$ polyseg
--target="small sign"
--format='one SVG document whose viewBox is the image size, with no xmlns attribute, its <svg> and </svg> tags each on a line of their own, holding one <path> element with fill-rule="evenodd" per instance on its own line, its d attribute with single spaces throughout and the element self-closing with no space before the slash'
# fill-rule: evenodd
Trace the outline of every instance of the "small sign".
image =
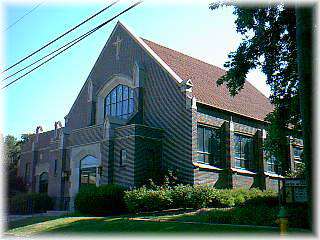
<svg viewBox="0 0 320 240">
<path fill-rule="evenodd" d="M 306 187 L 295 187 L 294 190 L 294 198 L 295 202 L 306 202 L 307 200 L 307 194 Z"/>
<path fill-rule="evenodd" d="M 285 186 L 306 186 L 306 183 L 304 179 L 285 179 Z"/>
<path fill-rule="evenodd" d="M 285 179 L 285 184 L 286 197 L 286 201 L 287 203 L 298 202 L 306 202 L 307 200 L 307 188 L 306 183 L 304 179 Z"/>
</svg>

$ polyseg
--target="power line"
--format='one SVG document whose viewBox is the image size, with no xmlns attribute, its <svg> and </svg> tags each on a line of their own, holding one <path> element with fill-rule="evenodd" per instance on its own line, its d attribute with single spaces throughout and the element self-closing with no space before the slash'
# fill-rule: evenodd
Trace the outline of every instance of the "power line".
<svg viewBox="0 0 320 240">
<path fill-rule="evenodd" d="M 51 60 L 62 53 L 76 44 L 93 33 L 109 23 L 110 22 L 121 15 L 135 7 L 141 3 L 143 2 L 141 1 L 139 1 L 129 7 L 113 17 L 94 28 L 86 33 L 77 38 L 70 42 L 69 43 L 73 42 L 72 44 L 64 49 L 45 61 L 35 67 L 26 73 L 7 84 L 3 87 L 0 89 L 4 89 L 6 88 L 15 82 L 19 80 L 32 72 L 38 68 Z"/>
<path fill-rule="evenodd" d="M 5 81 L 5 80 L 10 78 L 21 72 L 30 67 L 34 65 L 44 59 L 58 51 L 71 44 L 81 38 L 84 38 L 82 37 L 88 33 L 87 31 L 87 33 L 80 36 L 71 41 L 55 50 L 44 56 L 30 64 L 23 68 L 8 76 L 1 80 L 1 81 Z"/>
<path fill-rule="evenodd" d="M 8 67 L 4 70 L 1 72 L 3 73 L 14 67 L 32 56 L 58 40 L 71 32 L 82 25 L 98 15 L 112 6 L 118 2 L 120 0 L 117 0 L 112 3 L 98 12 L 88 18 L 69 30 L 64 33 L 53 40 L 49 42 L 37 50 L 28 55 L 20 60 L 14 64 Z"/>
<path fill-rule="evenodd" d="M 23 15 L 23 16 L 18 19 L 13 23 L 7 27 L 4 31 L 4 32 L 8 30 L 20 21 L 25 17 L 31 13 L 39 7 L 43 2 L 40 3 L 33 8 L 29 11 Z"/>
</svg>

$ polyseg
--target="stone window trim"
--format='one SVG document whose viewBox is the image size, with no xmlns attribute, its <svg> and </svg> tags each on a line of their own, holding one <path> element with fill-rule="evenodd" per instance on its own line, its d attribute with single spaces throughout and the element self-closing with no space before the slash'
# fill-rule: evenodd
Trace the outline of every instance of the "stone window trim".
<svg viewBox="0 0 320 240">
<path fill-rule="evenodd" d="M 276 178 L 286 178 L 284 176 L 274 173 L 266 172 L 265 170 L 264 175 L 266 176 Z"/>
<path fill-rule="evenodd" d="M 193 162 L 193 165 L 198 168 L 212 170 L 221 171 L 225 170 L 223 168 L 217 167 L 211 165 L 198 162 Z"/>
<path fill-rule="evenodd" d="M 244 169 L 236 168 L 231 167 L 231 170 L 236 173 L 244 174 L 253 175 L 257 175 L 257 172 L 256 172 L 249 170 Z"/>
</svg>

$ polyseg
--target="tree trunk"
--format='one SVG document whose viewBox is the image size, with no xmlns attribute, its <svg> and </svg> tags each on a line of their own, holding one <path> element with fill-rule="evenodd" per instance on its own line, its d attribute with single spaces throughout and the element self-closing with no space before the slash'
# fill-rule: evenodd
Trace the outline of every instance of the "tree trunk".
<svg viewBox="0 0 320 240">
<path fill-rule="evenodd" d="M 312 196 L 313 192 L 312 179 L 312 155 L 311 157 L 312 149 L 312 88 L 313 66 L 313 39 L 313 22 L 314 6 L 307 6 L 305 7 L 296 7 L 296 30 L 297 54 L 298 71 L 300 82 L 299 94 L 300 96 L 300 107 L 302 118 L 302 124 L 304 147 L 304 158 L 306 169 L 307 194 L 308 196 L 308 217 L 309 227 L 313 230 L 312 212 L 313 204 Z"/>
</svg>

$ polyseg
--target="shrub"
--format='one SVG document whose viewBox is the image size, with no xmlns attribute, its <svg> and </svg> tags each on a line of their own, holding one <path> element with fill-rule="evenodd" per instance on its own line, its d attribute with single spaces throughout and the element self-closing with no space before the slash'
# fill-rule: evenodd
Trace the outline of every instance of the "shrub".
<svg viewBox="0 0 320 240">
<path fill-rule="evenodd" d="M 76 197 L 75 201 L 75 205 L 77 210 L 84 214 L 96 215 L 100 216 L 105 215 L 125 212 L 126 209 L 123 198 L 125 189 L 121 186 L 112 184 L 104 185 L 98 187 L 94 186 L 82 186 L 79 191 Z"/>
<path fill-rule="evenodd" d="M 19 194 L 9 199 L 9 212 L 12 214 L 28 214 L 33 213 L 44 212 L 53 208 L 53 201 L 47 194 L 43 193 L 28 193 L 24 194 Z"/>
<path fill-rule="evenodd" d="M 267 191 L 261 192 L 258 194 L 251 196 L 245 201 L 245 205 L 254 205 L 252 206 L 259 205 L 273 206 L 277 206 L 279 205 L 278 201 L 278 197 L 276 193 L 277 192 L 271 191 L 273 190 L 269 190 Z"/>
<path fill-rule="evenodd" d="M 277 226 L 276 221 L 278 212 L 278 208 L 260 205 L 256 206 L 245 206 L 229 209 L 215 209 L 208 212 L 208 221 L 212 223 L 240 224 L 258 225 L 273 226 Z"/>
<path fill-rule="evenodd" d="M 126 191 L 124 199 L 129 211 L 134 212 L 138 212 L 160 210 L 164 210 L 170 208 L 192 208 L 196 209 L 208 207 L 213 207 L 217 208 L 224 207 L 230 207 L 248 205 L 259 205 L 266 204 L 270 206 L 274 206 L 277 205 L 277 198 L 274 192 L 270 191 L 262 191 L 258 189 L 252 189 L 248 190 L 242 189 L 216 189 L 207 185 L 197 185 L 193 186 L 185 185 L 179 185 L 172 187 L 157 187 L 150 189 L 144 187 L 136 189 L 130 191 Z"/>
<path fill-rule="evenodd" d="M 172 206 L 174 208 L 187 208 L 193 205 L 194 200 L 193 197 L 194 196 L 193 187 L 189 185 L 185 185 L 179 184 L 181 185 L 178 185 L 171 190 Z"/>
<path fill-rule="evenodd" d="M 211 187 L 207 185 L 195 185 L 193 188 L 192 194 L 193 196 L 192 197 L 193 201 L 191 205 L 187 206 L 195 209 L 202 208 L 210 206 L 218 194 L 218 191 L 212 187 Z"/>
<path fill-rule="evenodd" d="M 170 208 L 172 204 L 172 200 L 170 194 L 170 189 L 163 188 L 159 188 L 154 190 L 152 189 L 147 189 L 146 187 L 142 187 L 140 188 L 125 192 L 124 200 L 129 211 L 132 212 L 136 212 L 153 211 L 166 209 Z"/>
</svg>

